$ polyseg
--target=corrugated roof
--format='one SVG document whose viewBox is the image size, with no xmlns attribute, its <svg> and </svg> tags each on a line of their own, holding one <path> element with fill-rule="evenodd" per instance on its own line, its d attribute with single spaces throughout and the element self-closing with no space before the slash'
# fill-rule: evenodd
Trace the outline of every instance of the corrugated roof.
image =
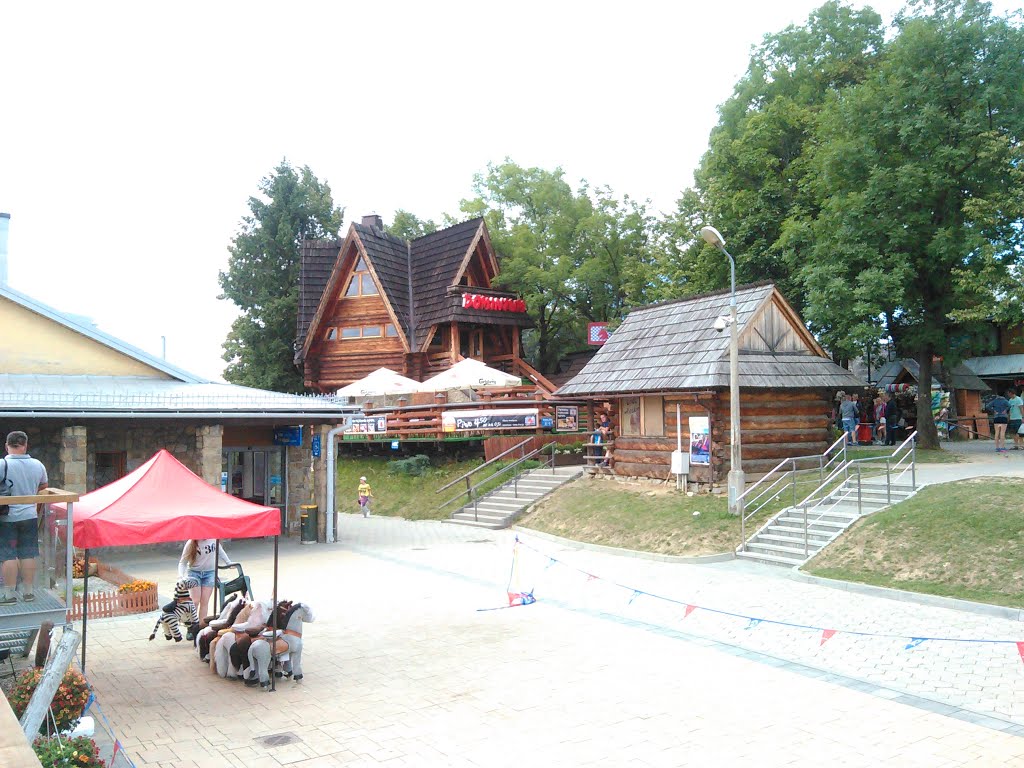
<svg viewBox="0 0 1024 768">
<path fill-rule="evenodd" d="M 209 382 L 194 383 L 127 376 L 115 376 L 0 374 L 0 412 L 65 412 L 105 414 L 150 413 L 172 414 L 183 417 L 204 414 L 258 413 L 269 415 L 315 414 L 327 417 L 349 410 L 340 399 L 329 396 L 293 395 L 228 384 Z"/>
<path fill-rule="evenodd" d="M 92 340 L 171 376 L 182 382 L 195 383 L 205 383 L 209 380 L 186 371 L 100 330 L 94 326 L 87 325 L 82 322 L 6 285 L 0 284 L 0 295 L 30 311 L 42 316 Z"/>
<path fill-rule="evenodd" d="M 556 392 L 564 396 L 684 390 L 725 387 L 729 385 L 729 333 L 716 331 L 714 327 L 717 318 L 730 313 L 730 291 L 648 306 L 632 311 L 604 345 L 578 375 Z M 777 354 L 740 352 L 740 381 L 743 388 L 824 388 L 862 386 L 863 382 L 828 359 L 810 351 L 805 354 Z M 737 289 L 736 296 L 738 325 L 741 332 L 776 291 L 773 285 L 759 285 Z"/>
<path fill-rule="evenodd" d="M 978 376 L 999 377 L 1013 377 L 1024 376 L 1024 354 L 1009 354 L 972 358 L 965 361 L 965 365 Z"/>
</svg>

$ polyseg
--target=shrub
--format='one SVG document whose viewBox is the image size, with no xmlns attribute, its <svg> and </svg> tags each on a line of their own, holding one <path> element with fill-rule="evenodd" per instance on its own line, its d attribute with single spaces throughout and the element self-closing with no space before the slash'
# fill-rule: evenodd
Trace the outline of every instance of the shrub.
<svg viewBox="0 0 1024 768">
<path fill-rule="evenodd" d="M 430 460 L 427 455 L 419 454 L 405 459 L 390 461 L 387 465 L 387 470 L 389 474 L 402 474 L 412 476 L 421 476 L 426 473 L 430 466 Z"/>
<path fill-rule="evenodd" d="M 88 683 L 82 674 L 74 670 L 68 669 L 50 705 L 53 716 L 45 718 L 40 728 L 40 733 L 50 733 L 55 719 L 57 731 L 65 731 L 73 729 L 79 721 L 89 696 Z M 20 719 L 24 713 L 43 675 L 43 669 L 28 669 L 20 675 L 8 696 L 8 700 L 16 717 Z"/>
<path fill-rule="evenodd" d="M 118 587 L 118 592 L 123 594 L 126 593 L 133 593 L 142 592 L 156 587 L 156 583 L 149 581 L 140 579 L 136 579 Z"/>
<path fill-rule="evenodd" d="M 106 763 L 100 758 L 98 748 L 94 740 L 83 736 L 79 736 L 71 739 L 65 738 L 59 740 L 54 737 L 38 737 L 33 744 L 33 750 L 44 768 L 61 768 L 65 766 L 79 768 L 106 768 Z"/>
</svg>

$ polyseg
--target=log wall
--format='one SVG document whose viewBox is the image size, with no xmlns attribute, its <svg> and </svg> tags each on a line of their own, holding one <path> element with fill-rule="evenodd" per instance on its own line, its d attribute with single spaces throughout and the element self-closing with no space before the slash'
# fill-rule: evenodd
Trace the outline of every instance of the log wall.
<svg viewBox="0 0 1024 768">
<path fill-rule="evenodd" d="M 830 443 L 828 427 L 831 402 L 826 392 L 814 390 L 790 391 L 740 391 L 740 423 L 744 472 L 754 480 L 787 457 L 820 454 Z M 667 393 L 664 398 L 664 436 L 628 436 L 616 431 L 614 442 L 614 470 L 616 474 L 669 480 L 674 477 L 670 471 L 671 452 L 676 449 L 676 403 L 680 404 L 682 448 L 688 452 L 690 439 L 688 418 L 692 416 L 709 416 L 712 441 L 710 466 L 691 465 L 689 479 L 695 483 L 723 482 L 729 470 L 730 403 L 728 391 L 701 394 Z M 621 403 L 616 403 L 616 411 L 621 414 Z"/>
</svg>

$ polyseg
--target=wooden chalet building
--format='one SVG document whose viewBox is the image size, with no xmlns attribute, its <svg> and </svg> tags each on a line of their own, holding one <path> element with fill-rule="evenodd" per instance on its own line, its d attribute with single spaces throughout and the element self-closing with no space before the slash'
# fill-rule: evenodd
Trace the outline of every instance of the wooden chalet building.
<svg viewBox="0 0 1024 768">
<path fill-rule="evenodd" d="M 632 311 L 582 371 L 557 391 L 558 396 L 588 398 L 613 405 L 613 469 L 616 474 L 669 479 L 671 453 L 677 446 L 677 404 L 681 413 L 680 428 L 684 452 L 690 445 L 689 417 L 707 417 L 711 443 L 708 465 L 690 464 L 689 480 L 706 483 L 723 481 L 729 468 L 729 331 L 715 331 L 715 319 L 729 314 L 729 291 L 648 306 Z M 742 454 L 744 471 L 755 477 L 771 469 L 784 457 L 821 453 L 829 444 L 829 419 L 835 390 L 864 387 L 864 383 L 848 371 L 834 364 L 776 288 L 769 284 L 737 289 Z"/>
<path fill-rule="evenodd" d="M 521 330 L 530 325 L 524 303 L 514 294 L 492 288 L 500 268 L 483 219 L 476 218 L 406 242 L 385 232 L 379 216 L 369 216 L 351 225 L 344 239 L 303 242 L 296 350 L 296 364 L 302 368 L 306 387 L 322 392 L 333 392 L 383 366 L 420 381 L 446 369 L 462 358 L 476 358 L 487 365 L 528 378 L 550 391 L 555 388 L 521 358 Z"/>
</svg>

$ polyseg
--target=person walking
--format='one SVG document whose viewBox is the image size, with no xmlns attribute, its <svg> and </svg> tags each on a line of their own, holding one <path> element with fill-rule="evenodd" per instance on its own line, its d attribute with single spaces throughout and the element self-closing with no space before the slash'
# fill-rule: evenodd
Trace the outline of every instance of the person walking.
<svg viewBox="0 0 1024 768">
<path fill-rule="evenodd" d="M 363 518 L 370 517 L 370 508 L 372 496 L 372 490 L 365 476 L 361 476 L 357 492 L 359 504 L 362 510 Z"/>
<path fill-rule="evenodd" d="M 1012 436 L 1014 444 L 1014 450 L 1021 450 L 1024 446 L 1024 436 L 1020 432 L 1022 421 L 1022 411 L 1024 411 L 1024 400 L 1018 392 L 1014 388 L 1010 388 L 1007 392 L 1009 406 L 1007 432 Z"/>
<path fill-rule="evenodd" d="M 0 605 L 16 604 L 15 590 L 20 576 L 23 601 L 28 602 L 35 600 L 34 590 L 36 562 L 39 552 L 38 529 L 38 511 L 41 505 L 33 504 L 15 504 L 8 507 L 7 512 L 0 517 L 0 571 L 3 577 L 3 590 L 0 596 Z M 45 465 L 28 455 L 28 437 L 24 431 L 11 431 L 6 438 L 6 456 L 0 462 L 3 466 L 0 472 L 4 494 L 8 496 L 29 496 L 37 494 L 49 486 Z"/>
<path fill-rule="evenodd" d="M 190 596 L 197 609 L 199 618 L 206 618 L 210 599 L 215 585 L 217 561 L 222 565 L 234 565 L 221 545 L 214 539 L 199 540 L 193 539 L 185 542 L 178 566 L 178 578 L 187 576 L 196 579 L 200 586 L 190 590 Z"/>
<path fill-rule="evenodd" d="M 1005 439 L 1009 418 L 1010 403 L 1005 397 L 998 395 L 990 401 L 986 409 L 992 413 L 993 419 L 993 427 L 995 446 L 996 452 L 1006 452 L 1006 448 Z"/>
<path fill-rule="evenodd" d="M 844 395 L 840 407 L 840 416 L 842 420 L 843 429 L 846 434 L 848 447 L 857 445 L 856 434 L 856 430 L 858 418 L 857 406 L 850 395 Z"/>
<path fill-rule="evenodd" d="M 875 441 L 879 444 L 883 444 L 885 440 L 886 429 L 885 404 L 883 397 L 879 394 L 874 399 Z"/>
</svg>

